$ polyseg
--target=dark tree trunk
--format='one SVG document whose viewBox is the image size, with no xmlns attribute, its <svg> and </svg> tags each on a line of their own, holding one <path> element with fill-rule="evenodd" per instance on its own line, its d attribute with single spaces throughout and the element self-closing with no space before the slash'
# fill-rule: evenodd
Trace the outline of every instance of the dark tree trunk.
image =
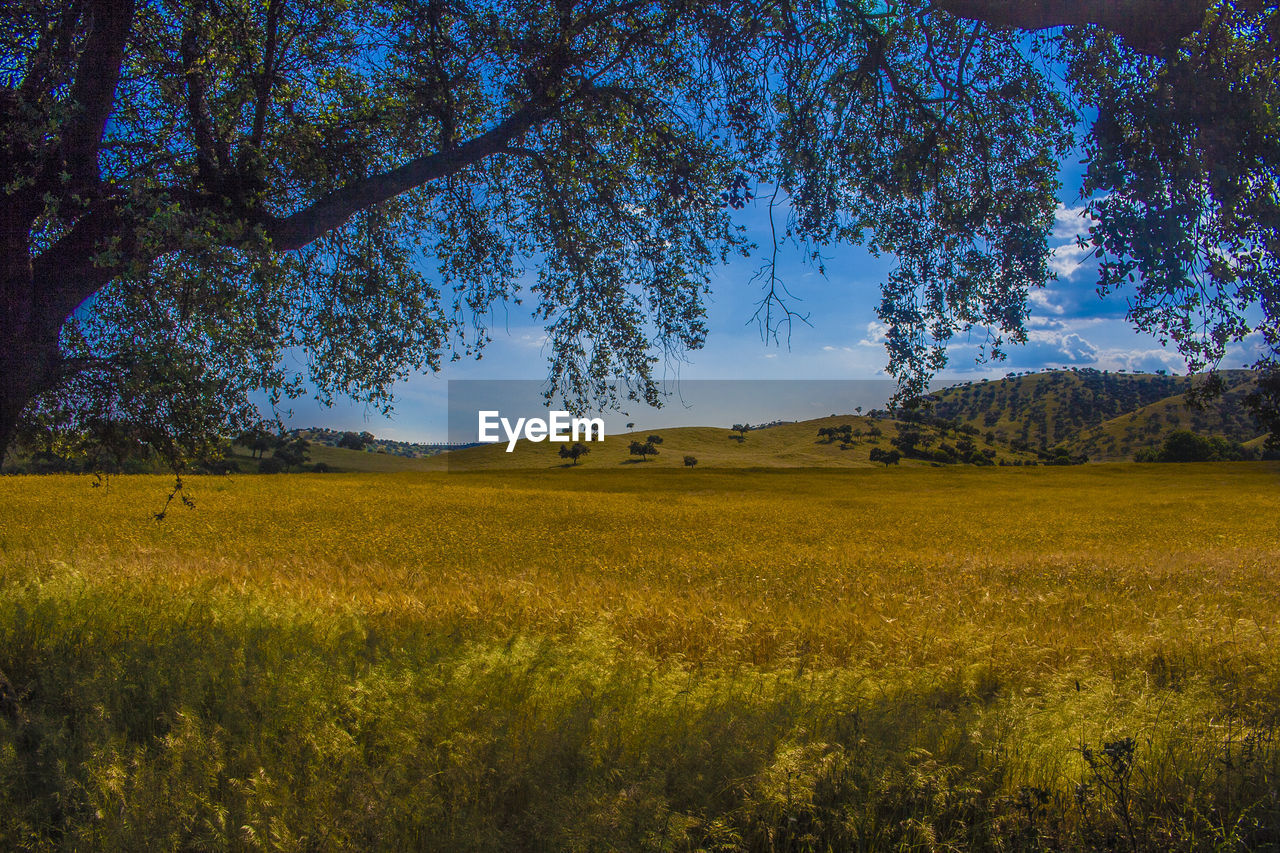
<svg viewBox="0 0 1280 853">
<path fill-rule="evenodd" d="M 17 204 L 0 204 L 0 462 L 13 442 L 19 417 L 31 398 L 29 355 L 31 337 L 34 330 L 36 310 L 33 287 L 31 258 L 29 248 L 29 220 Z"/>
<path fill-rule="evenodd" d="M 57 300 L 42 296 L 33 276 L 31 259 L 27 244 L 29 236 L 21 212 L 12 208 L 0 214 L 0 461 L 13 444 L 21 415 L 36 396 L 56 382 L 59 359 L 58 337 L 67 313 Z"/>
<path fill-rule="evenodd" d="M 37 395 L 54 383 L 58 356 L 56 345 L 56 329 L 50 339 L 43 344 L 27 339 L 21 327 L 15 328 L 6 320 L 0 330 L 0 458 L 12 447 L 22 413 Z M 41 333 L 40 337 L 49 337 Z"/>
</svg>

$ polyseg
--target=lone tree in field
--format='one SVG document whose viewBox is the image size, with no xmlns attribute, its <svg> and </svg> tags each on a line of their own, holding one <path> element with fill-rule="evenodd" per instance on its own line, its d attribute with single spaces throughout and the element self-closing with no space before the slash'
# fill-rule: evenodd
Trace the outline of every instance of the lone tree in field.
<svg viewBox="0 0 1280 853">
<path fill-rule="evenodd" d="M 634 456 L 640 456 L 642 461 L 646 461 L 650 455 L 655 455 L 659 454 L 659 450 L 651 436 L 646 442 L 634 441 L 630 442 L 629 453 Z"/>
<path fill-rule="evenodd" d="M 1280 155 L 1276 3 L 1193 0 L 906 0 L 894 4 L 805 2 L 535 2 L 531 0 L 314 3 L 295 0 L 13 0 L 0 19 L 0 449 L 24 435 L 55 428 L 75 439 L 134 442 L 175 461 L 200 455 L 260 419 L 250 396 L 343 395 L 385 408 L 395 381 L 485 345 L 490 309 L 517 299 L 524 264 L 537 265 L 528 301 L 548 334 L 551 390 L 577 400 L 658 402 L 654 355 L 700 348 L 707 333 L 703 299 L 713 269 L 747 245 L 730 217 L 763 183 L 790 201 L 776 245 L 866 241 L 897 259 L 878 302 L 892 373 L 907 397 L 923 392 L 957 333 L 987 333 L 986 356 L 1024 339 L 1028 292 L 1045 281 L 1058 158 L 1076 140 L 1089 164 L 1085 187 L 1103 291 L 1124 287 L 1135 326 L 1169 336 L 1195 366 L 1217 364 L 1231 343 L 1259 331 L 1261 366 L 1273 365 L 1280 340 L 1280 200 L 1273 188 Z M 776 338 L 795 320 L 769 251 L 763 252 L 759 321 Z M 1100 117 L 1080 140 L 1056 70 L 1080 105 Z"/>
<path fill-rule="evenodd" d="M 694 456 L 690 455 L 686 455 L 683 459 L 683 463 L 685 467 L 689 467 L 691 468 L 697 465 L 698 461 Z"/>
<path fill-rule="evenodd" d="M 582 442 L 575 442 L 571 445 L 565 446 L 561 446 L 559 450 L 559 456 L 563 459 L 570 459 L 573 465 L 577 466 L 579 458 L 590 453 L 590 447 Z"/>
</svg>

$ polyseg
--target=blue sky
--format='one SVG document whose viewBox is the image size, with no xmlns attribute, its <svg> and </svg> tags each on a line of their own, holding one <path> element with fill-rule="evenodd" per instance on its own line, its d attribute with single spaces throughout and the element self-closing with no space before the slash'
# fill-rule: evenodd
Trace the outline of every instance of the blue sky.
<svg viewBox="0 0 1280 853">
<path fill-rule="evenodd" d="M 810 326 L 796 323 L 789 344 L 763 340 L 752 315 L 760 295 L 759 284 L 751 281 L 757 260 L 739 259 L 722 268 L 714 278 L 708 304 L 709 337 L 705 348 L 688 354 L 686 363 L 668 366 L 664 375 L 668 380 L 717 379 L 883 380 L 886 358 L 875 313 L 880 284 L 892 266 L 891 258 L 877 258 L 857 246 L 828 249 L 825 277 L 804 262 L 801 251 L 792 251 L 780 266 L 798 312 L 809 315 Z M 1049 265 L 1058 277 L 1032 293 L 1026 345 L 1008 348 L 1006 361 L 983 364 L 974 362 L 984 335 L 976 334 L 971 344 L 960 339 L 950 348 L 950 366 L 940 378 L 951 381 L 1004 376 L 1007 372 L 1071 366 L 1113 370 L 1186 372 L 1185 361 L 1151 337 L 1134 331 L 1126 320 L 1123 296 L 1100 299 L 1096 292 L 1096 266 L 1076 244 L 1076 237 L 1089 228 L 1079 196 L 1080 166 L 1071 159 L 1063 164 L 1057 216 L 1049 242 L 1054 254 Z M 511 306 L 504 315 L 493 316 L 492 341 L 479 361 L 446 362 L 441 373 L 414 377 L 395 387 L 396 409 L 390 417 L 342 400 L 329 409 L 305 398 L 293 401 L 284 416 L 288 425 L 368 430 L 381 437 L 407 441 L 444 441 L 447 433 L 448 380 L 545 380 L 548 354 L 543 328 L 519 306 Z M 767 203 L 759 202 L 741 213 L 749 235 L 761 244 L 768 236 Z M 1244 345 L 1231 349 L 1222 367 L 1240 367 L 1255 360 Z M 715 418 L 690 416 L 693 422 L 716 423 Z M 802 413 L 778 412 L 778 419 L 797 417 Z"/>
</svg>

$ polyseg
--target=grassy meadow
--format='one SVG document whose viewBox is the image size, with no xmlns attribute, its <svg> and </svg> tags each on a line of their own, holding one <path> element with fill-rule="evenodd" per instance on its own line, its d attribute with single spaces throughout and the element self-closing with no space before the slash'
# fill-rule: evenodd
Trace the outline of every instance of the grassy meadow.
<svg viewBox="0 0 1280 853">
<path fill-rule="evenodd" d="M 1280 465 L 1241 463 L 1051 468 L 859 468 L 800 471 L 679 470 L 636 465 L 542 471 L 203 477 L 186 480 L 195 509 L 172 505 L 164 523 L 151 521 L 172 486 L 165 477 L 0 477 L 0 668 L 20 695 L 20 708 L 0 720 L 0 850 L 1255 850 L 1280 846 Z"/>
</svg>

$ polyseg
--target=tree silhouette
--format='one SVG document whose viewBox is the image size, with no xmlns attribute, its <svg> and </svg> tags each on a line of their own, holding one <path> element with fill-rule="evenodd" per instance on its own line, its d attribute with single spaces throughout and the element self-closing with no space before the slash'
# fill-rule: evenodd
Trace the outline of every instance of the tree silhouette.
<svg viewBox="0 0 1280 853">
<path fill-rule="evenodd" d="M 630 455 L 640 456 L 642 461 L 647 461 L 649 456 L 659 454 L 659 449 L 652 440 L 643 442 L 637 441 L 631 441 L 629 448 Z"/>
<path fill-rule="evenodd" d="M 565 446 L 561 446 L 559 450 L 559 456 L 563 459 L 570 459 L 573 465 L 577 466 L 580 457 L 590 453 L 590 447 L 582 442 L 575 442 L 571 445 Z"/>
</svg>

